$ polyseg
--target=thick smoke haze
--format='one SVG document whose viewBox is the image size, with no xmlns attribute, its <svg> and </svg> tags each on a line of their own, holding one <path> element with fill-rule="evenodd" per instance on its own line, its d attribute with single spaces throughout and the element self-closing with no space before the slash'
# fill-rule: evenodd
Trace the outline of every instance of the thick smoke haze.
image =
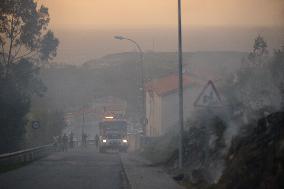
<svg viewBox="0 0 284 189">
<path fill-rule="evenodd" d="M 51 24 L 52 28 L 93 28 L 117 28 L 124 27 L 124 28 L 154 26 L 177 26 L 177 2 L 172 0 L 114 0 L 83 0 L 79 1 L 63 0 L 40 0 L 48 6 L 52 17 Z M 278 26 L 283 24 L 283 0 L 193 0 L 190 1 L 182 1 L 183 7 L 183 19 L 184 25 L 219 26 Z"/>
<path fill-rule="evenodd" d="M 284 93 L 284 0 L 0 0 L 0 189 L 22 188 L 26 189 L 65 188 L 69 189 L 80 188 L 88 189 L 95 188 L 111 189 L 115 188 L 210 189 L 273 189 L 284 188 Z"/>
<path fill-rule="evenodd" d="M 135 39 L 142 47 L 146 51 L 176 51 L 177 47 L 177 2 L 170 0 L 145 0 L 141 1 L 137 0 L 83 0 L 79 1 L 63 0 L 38 0 L 48 7 L 51 17 L 50 26 L 60 39 L 60 43 L 58 55 L 55 61 L 70 64 L 81 64 L 91 59 L 98 58 L 110 53 L 126 51 L 130 51 L 134 49 L 128 42 L 113 41 L 113 35 L 123 35 Z M 278 48 L 283 44 L 284 38 L 283 33 L 284 4 L 283 0 L 193 0 L 189 1 L 182 1 L 182 15 L 184 34 L 184 51 L 249 51 L 252 46 L 249 42 L 258 35 L 262 35 L 267 41 L 270 49 Z"/>
<path fill-rule="evenodd" d="M 62 63 L 78 65 L 82 64 L 87 61 L 98 58 L 111 53 L 130 51 L 134 51 L 136 48 L 126 41 L 118 41 L 113 38 L 114 35 L 123 35 L 134 39 L 140 44 L 144 51 L 170 51 L 175 52 L 177 48 L 177 36 L 176 29 L 172 28 L 156 28 L 134 29 L 129 29 L 125 28 L 121 29 L 78 29 L 66 30 L 61 29 L 56 31 L 56 35 L 60 38 L 60 43 L 57 56 L 55 61 Z M 183 31 L 184 39 L 184 51 L 235 51 L 248 52 L 252 49 L 253 43 L 253 39 L 258 35 L 262 35 L 265 39 L 267 41 L 269 50 L 277 49 L 284 43 L 284 27 L 191 27 L 185 26 Z"/>
</svg>

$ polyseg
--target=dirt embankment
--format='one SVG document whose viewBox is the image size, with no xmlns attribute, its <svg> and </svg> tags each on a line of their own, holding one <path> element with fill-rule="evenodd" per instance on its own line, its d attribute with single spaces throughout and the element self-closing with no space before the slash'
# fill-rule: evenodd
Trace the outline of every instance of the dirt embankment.
<svg viewBox="0 0 284 189">
<path fill-rule="evenodd" d="M 233 139 L 232 144 L 225 159 L 225 168 L 221 177 L 218 183 L 210 187 L 210 189 L 277 189 L 284 188 L 284 116 L 284 112 L 277 112 L 259 120 L 255 128 L 244 135 Z"/>
<path fill-rule="evenodd" d="M 284 112 L 276 112 L 258 120 L 254 123 L 244 126 L 240 133 L 232 141 L 229 149 L 225 146 L 224 139 L 224 133 L 226 124 L 219 119 L 210 120 L 210 125 L 208 122 L 200 123 L 201 127 L 192 127 L 189 131 L 185 133 L 185 145 L 184 167 L 183 174 L 177 174 L 177 151 L 176 147 L 177 135 L 171 137 L 167 136 L 157 139 L 157 141 L 148 146 L 143 155 L 157 165 L 162 165 L 174 175 L 174 179 L 191 189 L 284 189 Z"/>
</svg>

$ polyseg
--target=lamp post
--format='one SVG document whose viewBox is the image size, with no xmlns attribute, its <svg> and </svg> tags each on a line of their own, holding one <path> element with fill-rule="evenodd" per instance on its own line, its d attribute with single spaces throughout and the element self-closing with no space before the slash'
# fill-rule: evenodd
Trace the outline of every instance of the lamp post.
<svg viewBox="0 0 284 189">
<path fill-rule="evenodd" d="M 144 81 L 144 67 L 143 69 L 144 54 L 140 46 L 135 40 L 122 36 L 114 36 L 114 39 L 121 40 L 125 40 L 129 41 L 135 45 L 139 52 L 140 62 L 141 79 L 141 85 L 142 85 L 140 89 L 141 89 L 142 95 L 142 117 L 140 121 L 142 122 L 143 130 L 144 135 L 145 133 L 146 122 L 145 103 L 145 98 Z"/>
<path fill-rule="evenodd" d="M 179 79 L 179 124 L 180 128 L 179 137 L 179 168 L 182 169 L 183 165 L 183 136 L 184 130 L 183 125 L 184 121 L 183 112 L 183 65 L 182 46 L 182 32 L 181 5 L 181 0 L 178 0 L 178 61 Z"/>
</svg>

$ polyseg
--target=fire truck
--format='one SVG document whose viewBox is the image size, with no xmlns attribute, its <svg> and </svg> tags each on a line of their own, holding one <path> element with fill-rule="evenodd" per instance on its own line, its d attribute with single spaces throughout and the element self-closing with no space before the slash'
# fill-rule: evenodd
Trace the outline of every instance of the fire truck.
<svg viewBox="0 0 284 189">
<path fill-rule="evenodd" d="M 110 149 L 115 150 L 117 150 L 121 152 L 127 152 L 128 147 L 127 132 L 127 124 L 126 120 L 112 116 L 105 116 L 104 119 L 99 122 L 99 152 L 105 152 Z"/>
</svg>

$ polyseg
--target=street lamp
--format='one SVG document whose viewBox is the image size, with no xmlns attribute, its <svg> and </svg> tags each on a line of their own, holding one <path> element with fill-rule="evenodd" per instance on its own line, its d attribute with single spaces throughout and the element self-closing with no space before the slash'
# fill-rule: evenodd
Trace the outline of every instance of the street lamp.
<svg viewBox="0 0 284 189">
<path fill-rule="evenodd" d="M 142 95 L 142 117 L 140 121 L 142 122 L 143 129 L 144 135 L 145 133 L 146 122 L 145 111 L 145 98 L 144 81 L 144 70 L 143 66 L 144 54 L 140 46 L 135 40 L 122 36 L 114 36 L 114 39 L 121 40 L 125 40 L 129 41 L 135 45 L 139 52 L 140 61 L 141 79 L 141 85 L 142 85 L 140 89 L 141 89 Z"/>
<path fill-rule="evenodd" d="M 133 39 L 127 38 L 123 36 L 114 36 L 114 39 L 121 40 L 127 40 L 133 43 L 134 43 L 137 48 L 139 52 L 140 60 L 141 62 L 139 63 L 143 64 L 144 53 L 143 52 L 139 44 L 135 41 Z M 141 71 L 143 71 L 142 69 Z"/>
</svg>

